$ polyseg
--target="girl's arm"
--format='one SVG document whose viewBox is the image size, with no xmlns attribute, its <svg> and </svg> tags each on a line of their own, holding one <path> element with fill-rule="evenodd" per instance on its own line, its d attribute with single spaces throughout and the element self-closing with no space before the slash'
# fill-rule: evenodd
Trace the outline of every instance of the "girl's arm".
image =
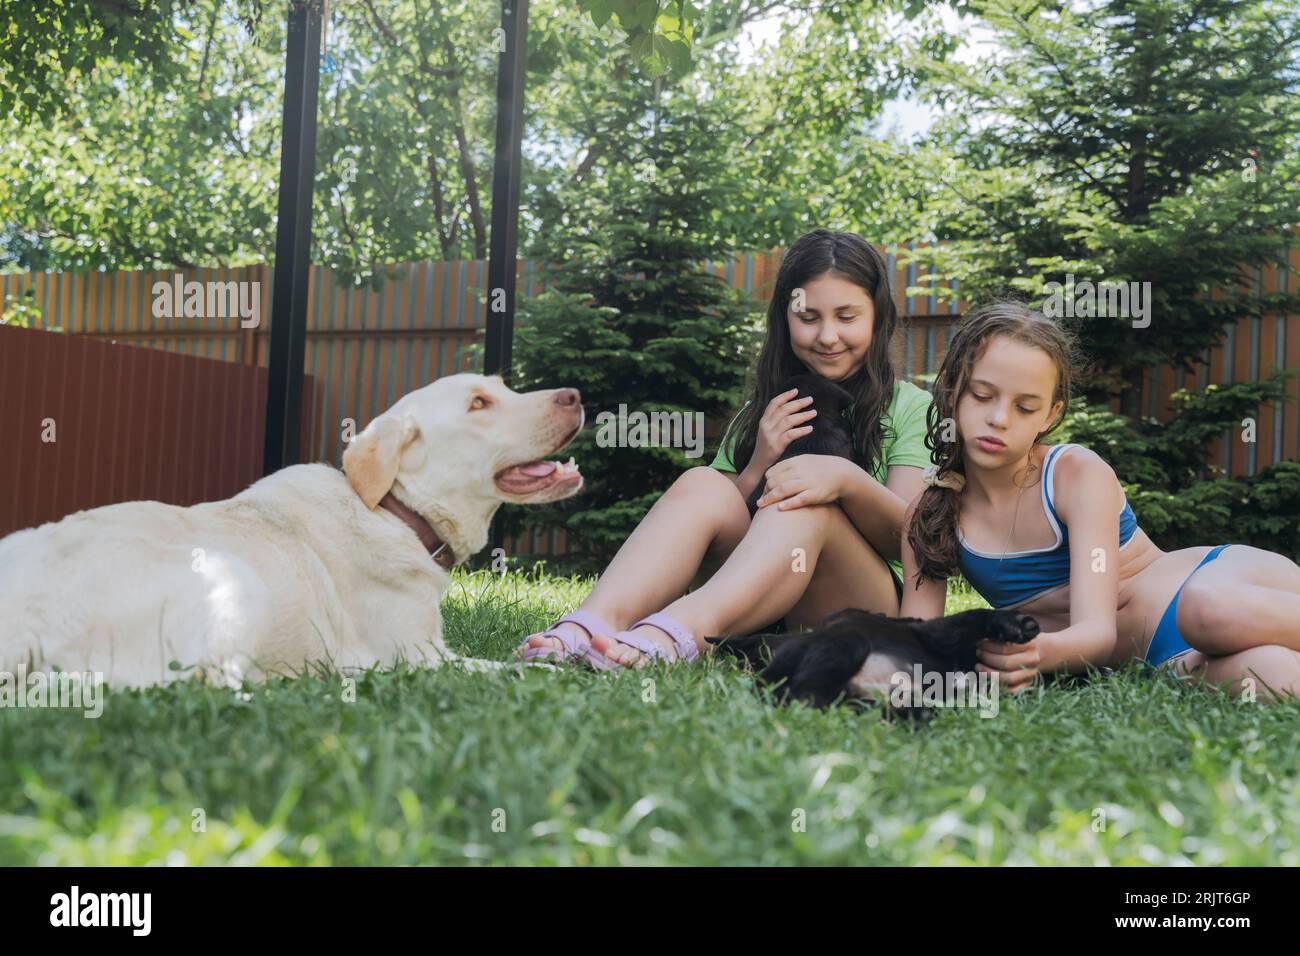
<svg viewBox="0 0 1300 956">
<path fill-rule="evenodd" d="M 1119 514 L 1123 506 L 1122 490 L 1111 467 L 1093 451 L 1076 447 L 1061 455 L 1054 468 L 1054 505 L 1069 529 L 1070 565 L 1070 625 L 1062 631 L 1040 634 L 1040 671 L 1084 672 L 1088 665 L 1103 666 L 1114 651 L 1117 639 L 1116 623 L 1120 556 L 1118 552 Z"/>
<path fill-rule="evenodd" d="M 845 460 L 851 467 L 846 468 L 839 499 L 841 506 L 859 532 L 885 560 L 900 560 L 900 531 L 908 503 L 923 491 L 922 468 L 914 466 L 895 465 L 888 468 L 886 484 L 881 484 L 859 466 Z"/>
<path fill-rule="evenodd" d="M 907 540 L 906 529 L 919 500 L 922 491 L 918 491 L 906 508 L 902 526 L 903 530 L 900 543 L 904 573 L 904 585 L 900 617 L 913 617 L 926 620 L 944 616 L 947 590 L 947 580 L 926 580 L 921 583 L 920 588 L 916 587 L 918 569 L 914 554 Z M 918 484 L 924 488 L 918 477 Z"/>
</svg>

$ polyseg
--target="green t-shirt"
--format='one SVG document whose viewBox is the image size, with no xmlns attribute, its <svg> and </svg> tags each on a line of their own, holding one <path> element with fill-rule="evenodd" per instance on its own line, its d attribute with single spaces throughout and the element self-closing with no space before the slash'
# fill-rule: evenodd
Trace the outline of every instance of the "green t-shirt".
<svg viewBox="0 0 1300 956">
<path fill-rule="evenodd" d="M 884 423 L 891 426 L 892 435 L 885 433 L 880 459 L 869 472 L 876 481 L 885 483 L 889 468 L 895 465 L 914 466 L 923 468 L 931 464 L 930 453 L 924 443 L 927 427 L 928 408 L 934 402 L 931 393 L 907 381 L 898 380 L 895 384 L 893 395 L 883 419 Z M 734 451 L 735 437 L 729 434 L 736 420 L 734 416 L 724 432 L 720 448 L 710 467 L 735 474 L 736 470 L 730 454 Z M 903 576 L 901 561 L 888 561 L 901 580 Z M 856 462 L 861 467 L 865 467 L 862 462 Z"/>
</svg>

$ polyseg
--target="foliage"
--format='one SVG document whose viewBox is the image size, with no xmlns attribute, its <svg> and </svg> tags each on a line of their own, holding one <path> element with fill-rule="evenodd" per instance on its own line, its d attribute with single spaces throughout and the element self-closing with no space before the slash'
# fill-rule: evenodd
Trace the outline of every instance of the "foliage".
<svg viewBox="0 0 1300 956">
<path fill-rule="evenodd" d="M 603 26 L 613 18 L 625 32 L 630 51 L 648 76 L 657 77 L 671 69 L 682 73 L 689 69 L 693 28 L 686 9 L 695 6 L 683 0 L 577 0 L 578 8 L 588 15 L 597 27 Z"/>
<path fill-rule="evenodd" d="M 722 415 L 736 407 L 756 341 L 758 323 L 741 295 L 702 267 L 704 262 L 731 254 L 717 212 L 725 203 L 727 152 L 715 129 L 723 113 L 718 106 L 682 102 L 650 81 L 628 86 L 624 114 L 631 117 L 591 177 L 564 195 L 568 227 L 540 239 L 532 254 L 547 263 L 548 290 L 522 303 L 514 350 L 513 385 L 520 390 L 571 385 L 581 389 L 588 424 L 570 450 L 585 474 L 584 490 L 572 500 L 543 508 L 505 509 L 506 533 L 517 533 L 520 521 L 539 526 L 562 524 L 585 556 L 607 561 L 684 468 L 708 463 L 701 445 L 687 458 L 687 435 L 661 437 L 659 445 L 619 446 L 616 432 L 603 435 L 596 423 L 602 414 L 677 412 L 687 424 Z M 703 443 L 702 430 L 689 437 Z"/>
<path fill-rule="evenodd" d="M 175 70 L 160 74 L 136 63 L 108 63 L 84 75 L 64 97 L 64 113 L 31 124 L 14 115 L 3 121 L 13 147 L 0 151 L 0 233 L 12 236 L 7 250 L 20 266 L 58 270 L 244 264 L 268 260 L 273 249 L 279 129 L 270 119 L 276 112 L 283 68 L 276 51 L 259 44 L 239 21 L 221 12 L 220 0 L 201 0 L 188 7 L 196 40 L 173 51 Z"/>
<path fill-rule="evenodd" d="M 1221 436 L 1225 441 L 1253 438 L 1253 432 L 1243 428 L 1264 404 L 1287 401 L 1286 386 L 1300 371 L 1293 368 L 1259 381 L 1209 386 L 1202 394 L 1179 389 L 1171 398 L 1173 416 L 1166 422 L 1148 418 L 1135 423 L 1103 406 L 1090 406 L 1077 398 L 1062 426 L 1062 441 L 1077 442 L 1096 451 L 1110 464 L 1122 482 L 1141 528 L 1164 550 L 1229 541 L 1246 543 L 1300 560 L 1300 462 L 1285 460 L 1266 466 L 1253 475 L 1228 479 L 1205 465 L 1210 441 Z"/>
<path fill-rule="evenodd" d="M 57 270 L 232 266 L 269 262 L 273 256 L 283 79 L 284 7 L 278 2 L 229 6 L 216 0 L 178 0 L 152 15 L 169 17 L 171 38 L 162 61 L 103 46 L 88 71 L 71 70 L 59 80 L 58 101 L 0 119 L 7 146 L 0 156 L 0 263 L 24 268 Z M 692 63 L 658 78 L 678 95 L 730 105 L 713 126 L 732 153 L 719 178 L 715 217 L 735 250 L 781 247 L 814 224 L 859 229 L 881 242 L 910 237 L 915 218 L 906 189 L 915 176 L 897 149 L 870 131 L 885 102 L 915 80 L 914 64 L 945 55 L 955 41 L 924 14 L 914 12 L 907 31 L 894 22 L 909 9 L 897 0 L 859 7 L 814 0 L 720 0 L 688 14 Z M 381 284 L 388 263 L 486 257 L 496 97 L 498 4 L 479 0 L 449 6 L 430 0 L 378 0 L 332 6 L 326 40 L 331 66 L 320 78 L 312 260 L 333 266 L 340 278 Z M 520 246 L 565 226 L 562 193 L 587 181 L 628 121 L 625 85 L 654 78 L 628 44 L 609 42 L 618 11 L 600 29 L 570 0 L 535 0 L 530 9 Z M 755 21 L 781 16 L 780 36 L 751 55 L 740 36 Z M 46 34 L 51 49 L 74 40 Z"/>
<path fill-rule="evenodd" d="M 26 328 L 40 321 L 41 311 L 30 291 L 22 295 L 7 294 L 0 306 L 0 325 L 12 325 Z"/>
<path fill-rule="evenodd" d="M 185 23 L 199 0 L 21 0 L 0 4 L 0 115 L 15 114 L 26 121 L 38 116 L 46 120 L 67 108 L 69 93 L 107 63 L 134 64 L 159 77 L 173 76 L 179 65 L 172 54 L 197 37 Z M 251 29 L 256 29 L 268 0 L 240 0 L 227 6 Z"/>
<path fill-rule="evenodd" d="M 1095 315 L 1081 326 L 1082 345 L 1098 365 L 1088 384 L 1094 402 L 1119 393 L 1125 415 L 1137 418 L 1142 370 L 1157 363 L 1190 368 L 1238 317 L 1300 308 L 1300 293 L 1255 287 L 1252 268 L 1278 264 L 1300 240 L 1296 226 L 1300 196 L 1300 112 L 1294 108 L 1300 80 L 1300 15 L 1293 4 L 1268 0 L 1107 0 L 1084 7 L 992 0 L 975 6 L 1006 51 L 971 63 L 933 61 L 929 66 L 930 94 L 950 108 L 924 158 L 933 186 L 920 192 L 929 231 L 949 244 L 916 257 L 941 276 L 957 278 L 967 300 L 1010 292 L 1043 298 L 1047 282 L 1086 281 L 1150 283 L 1149 313 Z"/>
</svg>

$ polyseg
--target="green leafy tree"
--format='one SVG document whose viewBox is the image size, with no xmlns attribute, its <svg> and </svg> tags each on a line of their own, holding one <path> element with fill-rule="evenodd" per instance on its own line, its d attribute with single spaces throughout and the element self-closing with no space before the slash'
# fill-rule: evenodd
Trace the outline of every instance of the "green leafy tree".
<svg viewBox="0 0 1300 956">
<path fill-rule="evenodd" d="M 272 261 L 282 107 L 284 22 L 269 17 L 256 33 L 218 0 L 197 0 L 174 11 L 176 38 L 165 65 L 107 58 L 68 89 L 58 109 L 32 122 L 19 114 L 2 120 L 8 145 L 0 154 L 0 256 L 19 267 L 65 269 L 240 265 Z M 341 276 L 381 282 L 384 262 L 484 256 L 495 99 L 495 57 L 490 35 L 500 11 L 490 1 L 467 4 L 448 17 L 430 0 L 401 0 L 380 4 L 350 4 L 335 13 L 327 42 L 333 68 L 321 74 L 312 260 L 334 265 Z"/>
<path fill-rule="evenodd" d="M 192 39 L 171 53 L 174 72 L 156 72 L 148 64 L 109 61 L 81 76 L 64 97 L 62 111 L 32 123 L 16 115 L 0 120 L 7 146 L 0 153 L 0 233 L 9 237 L 3 248 L 15 266 L 61 270 L 236 265 L 268 261 L 273 248 L 279 141 L 278 114 L 283 67 L 277 48 L 261 41 L 237 18 L 222 12 L 220 0 L 203 0 L 188 7 Z"/>
<path fill-rule="evenodd" d="M 813 226 L 853 230 L 880 244 L 916 239 L 918 229 L 914 195 L 919 177 L 909 145 L 879 129 L 880 117 L 889 101 L 916 90 L 918 64 L 949 56 L 958 40 L 944 29 L 933 9 L 891 2 L 853 4 L 818 4 L 781 18 L 780 27 L 751 63 L 737 58 L 724 41 L 696 56 L 699 82 L 733 105 L 737 134 L 733 161 L 736 177 L 747 184 L 751 197 L 735 224 L 739 248 L 781 248 Z"/>
<path fill-rule="evenodd" d="M 603 26 L 612 20 L 624 30 L 631 53 L 638 60 L 643 71 L 650 77 L 657 77 L 672 69 L 683 72 L 689 68 L 693 27 L 690 17 L 699 15 L 694 5 L 682 0 L 576 0 L 579 9 L 590 16 L 595 26 Z"/>
<path fill-rule="evenodd" d="M 500 23 L 500 5 L 484 2 L 449 4 L 425 0 L 402 0 L 396 3 L 364 2 L 335 9 L 328 42 L 338 70 L 322 78 L 321 120 L 318 136 L 318 192 L 328 191 L 316 209 L 316 259 L 357 275 L 375 276 L 380 263 L 399 261 L 487 257 L 498 60 L 500 55 L 493 33 Z M 578 15 L 569 9 L 567 21 L 574 22 Z"/>
<path fill-rule="evenodd" d="M 164 63 L 103 54 L 88 71 L 68 68 L 56 109 L 34 118 L 20 112 L 0 120 L 7 146 L 0 153 L 0 260 L 24 268 L 68 269 L 243 265 L 272 259 L 283 74 L 284 6 L 279 3 L 230 7 L 216 0 L 149 7 L 172 24 Z M 321 74 L 312 260 L 333 266 L 340 276 L 381 283 L 386 263 L 486 256 L 490 210 L 499 6 L 488 0 L 446 6 L 430 0 L 373 0 L 332 6 L 327 42 L 332 69 Z M 691 21 L 693 59 L 659 79 L 681 95 L 733 104 L 716 126 L 730 146 L 728 202 L 713 206 L 735 249 L 781 247 L 812 224 L 860 228 L 881 242 L 906 234 L 913 220 L 902 191 L 911 173 L 868 129 L 885 100 L 902 88 L 910 71 L 898 66 L 919 49 L 937 55 L 946 45 L 925 29 L 896 49 L 889 18 L 896 3 L 844 8 L 817 0 L 717 0 Z M 608 22 L 600 28 L 570 0 L 540 0 L 531 5 L 521 241 L 565 227 L 566 194 L 587 181 L 641 105 L 621 94 L 623 86 L 650 73 Z M 781 14 L 779 39 L 755 58 L 741 55 L 740 32 L 754 21 Z M 73 42 L 39 21 L 52 48 Z M 242 9 L 261 12 L 255 30 Z"/>
<path fill-rule="evenodd" d="M 67 91 L 106 63 L 133 64 L 160 78 L 175 75 L 185 67 L 184 58 L 175 56 L 196 35 L 187 22 L 203 0 L 8 0 L 0 5 L 0 115 L 51 116 L 64 110 Z M 693 28 L 689 17 L 698 15 L 695 5 L 681 0 L 564 0 L 598 26 L 610 23 L 621 27 L 626 45 L 653 76 L 672 68 L 688 69 Z M 295 5 L 323 6 L 320 0 L 227 0 L 226 9 L 255 33 L 265 19 L 277 22 L 282 33 L 284 15 Z M 340 7 L 375 6 L 374 0 L 361 0 Z"/>
<path fill-rule="evenodd" d="M 170 63 L 169 53 L 177 37 L 171 16 L 190 0 L 29 0 L 0 4 L 0 113 L 49 114 L 58 110 L 68 89 L 79 79 L 90 75 L 101 63 L 111 60 L 147 65 L 161 71 Z"/>
<path fill-rule="evenodd" d="M 1254 292 L 1247 267 L 1282 263 L 1287 249 L 1300 241 L 1295 225 L 1300 201 L 1300 112 L 1297 108 L 1300 16 L 1294 4 L 1269 0 L 1110 0 L 1086 6 L 994 0 L 973 4 L 1005 49 L 974 64 L 931 62 L 932 94 L 951 108 L 924 163 L 931 176 L 919 193 L 926 227 L 946 244 L 917 256 L 941 277 L 958 279 L 966 299 L 1015 290 L 1037 300 L 1051 282 L 1150 283 L 1149 315 L 1096 314 L 1079 323 L 1082 343 L 1097 365 L 1087 384 L 1094 402 L 1118 395 L 1124 415 L 1137 420 L 1143 369 L 1168 362 L 1188 369 L 1223 338 L 1225 324 L 1241 316 L 1296 309 L 1300 293 Z"/>
</svg>

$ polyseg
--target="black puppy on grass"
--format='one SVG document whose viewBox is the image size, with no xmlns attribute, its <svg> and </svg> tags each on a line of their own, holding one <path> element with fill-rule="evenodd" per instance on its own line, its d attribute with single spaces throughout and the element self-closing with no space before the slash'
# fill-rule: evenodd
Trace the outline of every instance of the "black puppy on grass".
<svg viewBox="0 0 1300 956">
<path fill-rule="evenodd" d="M 807 424 L 811 424 L 813 431 L 791 442 L 776 461 L 782 461 L 803 454 L 830 455 L 853 459 L 853 438 L 850 424 L 845 413 L 853 404 L 853 396 L 837 384 L 819 375 L 801 374 L 789 377 L 780 389 L 778 395 L 797 387 L 799 397 L 813 396 L 812 407 L 818 412 Z M 767 484 L 765 479 L 756 486 L 747 499 L 747 505 L 752 519 L 757 510 L 757 501 L 764 493 Z"/>
<path fill-rule="evenodd" d="M 901 689 L 911 689 L 908 699 L 916 700 L 921 693 L 916 677 L 924 684 L 932 681 L 931 673 L 948 686 L 958 674 L 966 674 L 971 688 L 975 687 L 976 644 L 985 639 L 1018 644 L 1030 641 L 1040 632 L 1036 619 L 1012 610 L 973 610 L 935 619 L 897 618 L 864 610 L 848 609 L 827 615 L 816 630 L 800 633 L 750 635 L 742 637 L 706 637 L 706 641 L 760 669 L 759 679 L 776 686 L 779 701 L 798 700 L 822 708 L 842 699 L 895 699 Z M 893 704 L 893 709 L 915 717 L 924 715 L 925 707 Z"/>
</svg>

